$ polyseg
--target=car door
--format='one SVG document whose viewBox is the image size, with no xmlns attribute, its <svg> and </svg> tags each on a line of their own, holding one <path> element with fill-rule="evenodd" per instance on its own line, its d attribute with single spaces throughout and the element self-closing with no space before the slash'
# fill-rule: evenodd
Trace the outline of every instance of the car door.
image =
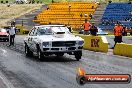
<svg viewBox="0 0 132 88">
<path fill-rule="evenodd" d="M 36 52 L 37 48 L 36 49 L 36 45 L 38 42 L 38 33 L 37 35 L 38 31 L 37 33 L 38 29 L 34 29 L 34 31 L 32 37 L 32 48 L 33 52 Z"/>
<path fill-rule="evenodd" d="M 33 51 L 33 40 L 35 29 L 34 27 L 30 32 L 28 36 L 28 39 L 27 40 L 29 48 Z"/>
</svg>

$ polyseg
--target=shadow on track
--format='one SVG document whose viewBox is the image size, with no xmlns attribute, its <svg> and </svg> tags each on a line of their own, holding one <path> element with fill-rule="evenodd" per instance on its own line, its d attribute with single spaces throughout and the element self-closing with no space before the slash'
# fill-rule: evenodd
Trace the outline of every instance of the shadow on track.
<svg viewBox="0 0 132 88">
<path fill-rule="evenodd" d="M 75 61 L 76 63 L 76 60 L 73 56 L 67 57 L 67 55 L 61 56 L 54 56 L 56 55 L 48 56 L 44 56 L 44 58 L 40 60 L 38 59 L 36 59 L 38 58 L 34 56 L 30 57 L 26 57 L 24 50 L 24 46 L 22 44 L 21 48 L 20 45 L 16 44 L 13 46 L 8 47 L 9 43 L 7 42 L 0 42 L 0 44 L 1 46 L 9 49 L 20 53 L 23 54 L 24 57 L 31 60 L 39 62 L 74 62 Z"/>
<path fill-rule="evenodd" d="M 69 58 L 64 56 L 43 56 L 45 57 L 40 60 L 36 58 L 38 57 L 32 56 L 34 57 L 28 57 L 24 56 L 27 58 L 34 61 L 41 62 L 72 62 L 77 60 L 73 58 Z"/>
</svg>

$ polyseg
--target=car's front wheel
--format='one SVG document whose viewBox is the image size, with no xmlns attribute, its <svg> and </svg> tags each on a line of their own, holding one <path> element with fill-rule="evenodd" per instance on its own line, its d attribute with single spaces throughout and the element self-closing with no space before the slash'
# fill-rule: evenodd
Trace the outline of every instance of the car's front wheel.
<svg viewBox="0 0 132 88">
<path fill-rule="evenodd" d="M 76 60 L 78 61 L 82 58 L 81 57 L 80 55 L 75 55 Z"/>
<path fill-rule="evenodd" d="M 25 52 L 26 56 L 33 56 L 33 54 L 31 50 L 29 48 L 27 44 L 25 44 Z"/>
<path fill-rule="evenodd" d="M 79 52 L 75 52 L 75 57 L 78 62 L 81 58 L 82 54 L 82 52 L 81 51 L 77 51 Z"/>
<path fill-rule="evenodd" d="M 40 48 L 39 47 L 38 45 L 37 48 L 37 57 L 40 61 L 41 60 L 45 57 L 44 56 Z"/>
</svg>

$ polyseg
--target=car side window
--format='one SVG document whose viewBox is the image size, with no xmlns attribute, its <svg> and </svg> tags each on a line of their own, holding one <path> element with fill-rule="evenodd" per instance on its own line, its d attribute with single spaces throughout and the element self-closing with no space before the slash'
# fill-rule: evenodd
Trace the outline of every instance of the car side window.
<svg viewBox="0 0 132 88">
<path fill-rule="evenodd" d="M 34 31 L 33 36 L 37 36 L 38 34 L 38 29 L 34 29 Z"/>
</svg>

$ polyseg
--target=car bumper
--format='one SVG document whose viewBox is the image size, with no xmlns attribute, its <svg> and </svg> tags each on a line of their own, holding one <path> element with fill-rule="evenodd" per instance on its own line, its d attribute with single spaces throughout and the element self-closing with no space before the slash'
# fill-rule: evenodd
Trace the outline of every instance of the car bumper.
<svg viewBox="0 0 132 88">
<path fill-rule="evenodd" d="M 82 46 L 80 47 L 61 47 L 55 48 L 57 47 L 52 48 L 54 47 L 50 48 L 43 48 L 43 52 L 65 52 L 63 53 L 72 52 L 81 51 L 83 47 Z"/>
</svg>

